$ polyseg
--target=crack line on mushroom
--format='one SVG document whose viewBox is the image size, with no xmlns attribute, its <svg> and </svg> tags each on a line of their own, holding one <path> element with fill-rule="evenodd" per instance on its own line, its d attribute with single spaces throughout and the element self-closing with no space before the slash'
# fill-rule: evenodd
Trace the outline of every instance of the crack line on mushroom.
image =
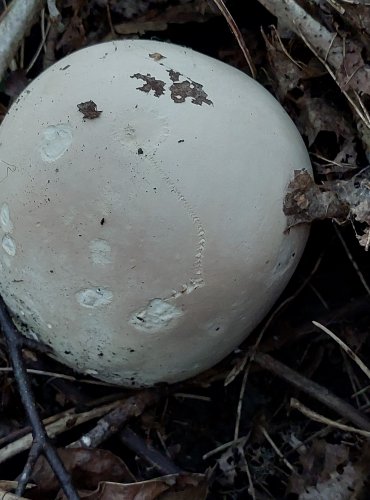
<svg viewBox="0 0 370 500">
<path fill-rule="evenodd" d="M 4 181 L 8 178 L 9 174 L 10 173 L 14 173 L 17 169 L 17 167 L 16 166 L 9 163 L 4 160 L 0 159 L 0 162 L 5 164 L 6 166 L 7 164 L 6 172 L 5 176 L 0 179 L 0 183 Z"/>
<path fill-rule="evenodd" d="M 197 289 L 205 286 L 203 263 L 206 243 L 206 232 L 200 218 L 195 211 L 190 203 L 176 186 L 167 172 L 160 167 L 155 159 L 157 148 L 151 156 L 151 160 L 156 169 L 159 173 L 162 179 L 169 187 L 171 191 L 184 206 L 187 214 L 189 215 L 194 225 L 197 229 L 198 243 L 193 264 L 195 276 L 190 279 L 188 283 L 183 284 L 180 290 L 173 290 L 170 296 L 163 298 L 165 300 L 176 299 L 182 295 L 191 293 Z"/>
</svg>

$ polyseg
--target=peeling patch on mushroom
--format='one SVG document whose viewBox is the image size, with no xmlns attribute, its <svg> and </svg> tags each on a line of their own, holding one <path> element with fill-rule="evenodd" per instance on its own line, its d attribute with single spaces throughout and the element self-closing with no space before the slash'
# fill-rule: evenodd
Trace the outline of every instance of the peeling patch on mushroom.
<svg viewBox="0 0 370 500">
<path fill-rule="evenodd" d="M 128 322 L 138 330 L 150 333 L 156 333 L 170 326 L 172 322 L 183 315 L 183 312 L 175 306 L 162 299 L 157 298 L 150 301 L 146 307 L 132 314 Z"/>
<path fill-rule="evenodd" d="M 191 102 L 194 104 L 199 105 L 205 104 L 209 105 L 213 105 L 213 103 L 208 97 L 201 84 L 189 79 L 185 79 L 180 82 L 181 73 L 178 72 L 171 69 L 172 70 L 167 70 L 169 74 L 170 78 L 173 83 L 169 88 L 171 95 L 171 99 L 176 103 L 181 103 L 185 102 L 187 98 L 191 98 Z"/>
<path fill-rule="evenodd" d="M 137 87 L 137 89 L 143 92 L 148 93 L 152 91 L 156 97 L 159 97 L 165 93 L 165 83 L 162 81 L 157 79 L 149 74 L 145 75 L 138 73 L 131 75 L 131 78 L 141 79 L 146 83 L 140 87 Z"/>
<path fill-rule="evenodd" d="M 0 213 L 0 219 L 2 230 L 6 233 L 11 233 L 13 230 L 13 224 L 10 218 L 10 212 L 9 207 L 7 203 L 5 203 L 1 206 Z"/>
<path fill-rule="evenodd" d="M 71 145 L 73 138 L 72 127 L 68 124 L 62 123 L 60 124 L 47 126 L 42 132 L 42 141 L 40 147 L 40 152 L 42 160 L 46 162 L 53 162 L 61 158 Z"/>
<path fill-rule="evenodd" d="M 101 239 L 96 239 L 90 242 L 89 247 L 91 258 L 94 264 L 102 265 L 111 264 L 112 262 L 111 251 L 111 247 L 108 241 Z M 104 222 L 101 221 L 100 223 L 102 226 Z"/>
<path fill-rule="evenodd" d="M 84 307 L 89 308 L 99 308 L 107 305 L 111 303 L 113 298 L 113 293 L 109 290 L 102 288 L 98 287 L 96 288 L 88 289 L 84 289 L 76 293 L 76 299 L 79 304 Z"/>
<path fill-rule="evenodd" d="M 2 247 L 3 249 L 9 256 L 14 257 L 16 254 L 16 244 L 14 240 L 9 234 L 5 234 L 2 240 Z"/>
</svg>

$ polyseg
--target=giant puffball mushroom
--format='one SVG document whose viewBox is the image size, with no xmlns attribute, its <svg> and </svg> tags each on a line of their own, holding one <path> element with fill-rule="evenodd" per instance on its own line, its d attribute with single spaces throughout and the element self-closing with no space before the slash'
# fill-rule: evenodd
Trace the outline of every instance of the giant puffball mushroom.
<svg viewBox="0 0 370 500">
<path fill-rule="evenodd" d="M 283 206 L 284 195 L 296 169 L 312 169 L 301 137 L 280 104 L 260 85 L 237 69 L 184 47 L 150 40 L 125 40 L 94 45 L 65 57 L 35 79 L 14 103 L 0 128 L 0 215 L 2 244 L 0 251 L 1 292 L 18 325 L 25 325 L 29 335 L 50 346 L 56 358 L 78 371 L 122 386 L 143 386 L 186 379 L 214 365 L 233 350 L 263 318 L 283 290 L 298 263 L 307 238 L 307 227 L 295 227 L 287 232 Z"/>
</svg>

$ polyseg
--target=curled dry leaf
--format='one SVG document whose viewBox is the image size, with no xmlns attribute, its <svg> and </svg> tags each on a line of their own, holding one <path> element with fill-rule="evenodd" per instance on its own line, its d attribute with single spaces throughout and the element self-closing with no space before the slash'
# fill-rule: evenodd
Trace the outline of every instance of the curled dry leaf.
<svg viewBox="0 0 370 500">
<path fill-rule="evenodd" d="M 311 222 L 317 219 L 334 219 L 340 222 L 350 219 L 367 226 L 361 229 L 361 234 L 356 234 L 360 244 L 367 251 L 370 247 L 370 167 L 354 175 L 350 180 L 326 182 L 321 185 L 315 184 L 314 180 L 306 170 L 295 171 L 295 178 L 290 182 L 284 202 L 284 212 L 288 219 L 288 228 L 298 224 Z"/>
<path fill-rule="evenodd" d="M 59 449 L 58 453 L 77 488 L 91 490 L 96 489 L 101 481 L 135 481 L 135 479 L 123 461 L 111 452 L 107 450 L 97 449 L 70 448 L 68 449 Z M 43 456 L 37 462 L 31 479 L 38 485 L 38 498 L 50 495 L 54 491 L 56 493 L 59 489 L 59 485 L 49 465 Z"/>
<path fill-rule="evenodd" d="M 330 105 L 324 98 L 313 98 L 306 94 L 297 101 L 300 112 L 299 117 L 300 129 L 303 134 L 307 136 L 310 147 L 314 142 L 319 132 L 324 131 L 335 133 L 337 140 L 341 138 L 354 137 L 354 131 L 346 119 L 343 115 L 343 111 Z"/>
<path fill-rule="evenodd" d="M 279 38 L 277 31 L 273 31 L 269 37 L 266 36 L 264 32 L 262 32 L 265 41 L 267 52 L 268 61 L 272 70 L 273 86 L 276 94 L 280 101 L 284 100 L 289 92 L 298 87 L 299 81 L 304 77 L 304 67 L 292 59 L 288 57 L 287 53 L 283 50 L 282 42 Z"/>
<path fill-rule="evenodd" d="M 347 203 L 338 197 L 337 193 L 328 189 L 324 186 L 320 186 L 315 184 L 314 180 L 306 170 L 295 171 L 295 177 L 289 184 L 287 193 L 284 202 L 284 212 L 288 219 L 288 228 L 298 224 L 311 222 L 316 219 L 321 219 L 334 218 L 343 221 L 347 219 L 349 212 L 349 207 Z"/>
</svg>

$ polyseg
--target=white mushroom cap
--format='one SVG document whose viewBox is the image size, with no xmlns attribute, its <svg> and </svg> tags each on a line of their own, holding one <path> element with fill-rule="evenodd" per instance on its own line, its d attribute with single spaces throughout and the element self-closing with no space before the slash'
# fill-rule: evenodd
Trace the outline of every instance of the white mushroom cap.
<svg viewBox="0 0 370 500">
<path fill-rule="evenodd" d="M 1 292 L 10 308 L 39 340 L 51 346 L 57 358 L 77 370 L 120 385 L 145 385 L 182 380 L 208 368 L 230 353 L 267 314 L 290 278 L 305 246 L 308 229 L 299 226 L 287 232 L 283 206 L 284 195 L 295 169 L 311 168 L 306 149 L 293 123 L 277 101 L 266 90 L 243 73 L 223 63 L 183 47 L 146 39 L 105 43 L 84 49 L 64 58 L 34 80 L 13 105 L 0 128 Z"/>
</svg>

